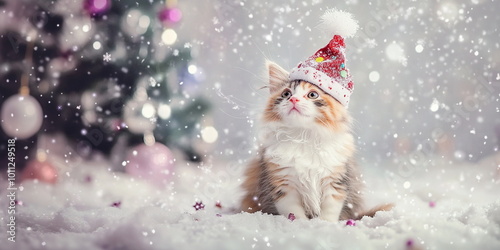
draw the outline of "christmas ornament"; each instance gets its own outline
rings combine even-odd
[[[84,0],[84,8],[88,13],[93,14],[101,14],[105,12],[110,9],[111,5],[111,0]]]
[[[289,213],[288,218],[290,221],[294,221],[296,218],[294,214],[295,213]]]
[[[348,220],[347,220],[345,225],[348,226],[355,226],[356,224],[354,220],[350,219]]]
[[[345,50],[344,37],[352,37],[356,32],[358,28],[357,21],[353,19],[350,13],[336,10],[328,10],[321,16],[323,29],[333,37],[327,45],[319,50],[313,55],[301,63],[290,72],[290,80],[303,80],[312,83],[336,99],[342,104],[347,107],[353,90],[353,83],[350,75],[345,66]]]
[[[25,181],[26,180],[33,179],[37,180],[41,182],[50,183],[52,184],[57,182],[58,174],[56,168],[47,161],[32,160],[34,161],[30,161],[22,171],[21,180]]]
[[[158,13],[158,17],[161,22],[165,25],[167,26],[178,23],[181,19],[182,17],[182,13],[180,10],[180,9],[173,7],[165,7]]]
[[[151,182],[151,183],[160,187],[164,186],[168,180],[169,180],[174,169],[174,158],[172,152],[164,145],[160,143],[155,143],[151,145],[142,144],[131,149],[126,158],[127,164],[125,168],[126,172],[131,175],[145,180]]]
[[[192,206],[194,207],[196,211],[201,210],[205,208],[205,205],[200,201],[201,202],[196,202],[195,205]]]
[[[5,133],[10,136],[19,139],[25,139],[30,137],[39,131],[43,121],[43,114],[42,109],[37,100],[29,95],[29,74],[25,72],[21,78],[19,94],[14,95],[8,98],[4,103],[0,111],[1,119],[1,125]],[[31,63],[32,61],[35,42],[36,32],[27,37],[28,42],[25,54],[25,61]]]
[[[36,99],[28,95],[17,94],[10,97],[3,103],[1,111],[2,128],[7,135],[19,139],[26,139],[38,132],[42,124],[43,118],[42,108]]]

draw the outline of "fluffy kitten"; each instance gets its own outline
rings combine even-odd
[[[387,206],[381,206],[366,212],[362,208],[361,189],[362,185],[357,168],[353,158],[355,150],[354,139],[351,130],[351,118],[346,108],[335,99],[314,85],[304,81],[289,81],[288,73],[276,64],[268,62],[270,97],[263,118],[261,133],[261,146],[259,154],[249,165],[243,187],[246,193],[241,206],[242,210],[248,212],[261,211],[265,213],[288,215],[292,213],[298,218],[319,218],[334,222],[340,220],[360,218],[364,215],[373,215],[376,211],[391,208]]]

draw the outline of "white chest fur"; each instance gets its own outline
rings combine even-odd
[[[270,127],[262,129],[261,140],[265,149],[265,157],[272,162],[284,167],[288,167],[287,171],[279,174],[289,176],[288,180],[296,187],[301,196],[306,209],[312,214],[318,214],[320,210],[322,196],[323,194],[321,184],[322,179],[340,170],[345,164],[351,156],[349,150],[345,150],[353,144],[353,137],[350,133],[335,134],[330,131],[319,129],[309,129],[278,127]]]

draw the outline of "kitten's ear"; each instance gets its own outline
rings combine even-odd
[[[269,78],[269,83],[270,93],[273,93],[281,89],[289,80],[289,73],[277,64],[271,61],[266,61],[266,65],[268,70]]]

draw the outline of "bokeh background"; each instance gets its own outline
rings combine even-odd
[[[15,219],[16,245],[1,236],[0,245],[12,249],[197,249],[329,249],[334,248],[353,249],[500,249],[500,206],[498,195],[500,180],[500,28],[500,0],[409,0],[405,1],[317,0],[52,0],[0,0],[0,208],[0,224],[6,225]],[[289,70],[331,41],[318,29],[319,17],[330,7],[350,12],[359,22],[360,29],[355,37],[346,39],[347,63],[355,85],[349,108],[355,121],[353,129],[358,150],[357,157],[366,187],[363,192],[367,207],[385,203],[397,204],[393,210],[379,213],[373,218],[364,217],[353,227],[345,227],[348,222],[328,223],[318,219],[290,221],[284,216],[239,213],[242,176],[247,161],[256,155],[259,122],[267,97],[265,60],[272,60]],[[12,219],[11,208],[18,209]],[[11,187],[18,188],[12,197]]]
[[[29,34],[30,20],[47,21],[43,15],[33,19],[31,14],[41,10],[35,6],[44,6],[46,14],[57,14],[66,23],[64,28],[81,25],[85,22],[97,22],[120,6],[138,10],[149,18],[150,39],[146,37],[140,44],[161,45],[145,57],[159,61],[185,48],[189,56],[181,57],[179,66],[172,67],[182,73],[154,72],[168,83],[170,94],[147,97],[154,100],[154,110],[159,112],[162,102],[174,110],[177,104],[202,102],[203,110],[197,113],[178,111],[176,119],[189,123],[193,130],[182,132],[179,137],[165,136],[173,131],[155,131],[154,136],[173,150],[179,150],[190,160],[215,159],[244,162],[255,154],[258,123],[268,92],[262,88],[266,84],[265,59],[275,61],[288,70],[326,44],[330,39],[317,28],[320,16],[327,8],[335,8],[351,12],[359,22],[360,28],[355,38],[346,39],[347,55],[347,66],[352,73],[355,89],[349,109],[355,121],[354,130],[359,148],[358,156],[364,165],[375,166],[387,161],[417,166],[427,165],[434,158],[445,158],[451,164],[455,161],[477,161],[498,151],[500,128],[500,33],[498,29],[500,2],[494,0],[442,1],[321,1],[245,1],[214,0],[208,1],[166,1],[181,12],[182,19],[166,25],[158,21],[158,13],[165,8],[165,2],[104,1],[112,5],[109,13],[88,14],[86,19],[75,19],[68,14],[81,11],[84,0],[46,2],[3,0],[0,15],[4,55],[8,52],[11,41],[6,31],[15,31],[19,39]],[[113,140],[104,147],[81,146],[82,127],[76,127],[77,134],[64,131],[69,139],[68,148],[73,148],[74,154],[90,158],[93,154],[118,155],[116,162],[121,163],[125,156],[119,153],[142,142],[142,130],[117,144],[121,131],[105,132]],[[45,114],[50,113],[70,100],[69,93],[80,101],[85,92],[95,93],[99,85],[81,77],[58,83],[64,91],[51,91],[49,100],[59,100],[62,104],[51,106],[43,105]],[[96,38],[94,34],[86,48],[90,61],[102,63],[102,56],[109,52],[115,59],[117,47],[128,58],[136,57],[135,50],[123,49],[123,44],[102,42],[102,46],[95,47],[95,41],[108,41],[107,32]],[[17,92],[22,71],[12,75],[12,61],[3,55],[0,59],[3,66],[0,99],[0,104]],[[38,135],[56,133],[63,130],[45,123],[40,132],[26,140],[18,140],[19,147],[26,151],[19,161],[34,157]],[[112,114],[115,123],[122,124],[127,101],[133,97],[140,78],[126,84],[119,112]],[[133,24],[119,26],[125,37],[137,36],[144,27],[137,21]],[[59,48],[70,47],[72,42],[77,42],[78,33],[68,33],[64,30],[56,35],[65,42],[58,44]],[[165,43],[162,36],[166,28],[176,32],[176,38]],[[116,12],[116,23],[123,22],[130,13]],[[156,125],[176,120],[170,117],[164,119],[160,117]],[[40,82],[34,79],[30,87],[38,90]],[[137,63],[122,67],[132,72]],[[2,132],[2,142],[12,137]],[[40,102],[47,101],[43,95],[37,96]],[[122,144],[126,146],[113,151],[114,146]],[[64,55],[54,53],[50,60]],[[6,147],[1,147],[2,155],[6,154]],[[109,75],[114,69],[100,73]],[[74,54],[78,56],[82,50],[77,49]],[[128,79],[126,74],[116,79]],[[73,120],[68,116],[62,123]],[[56,111],[54,117],[61,117]],[[77,124],[84,127],[89,124]]]
[[[496,1],[449,1],[215,1],[187,7],[186,20],[182,27],[200,44],[200,64],[205,70],[207,79],[205,92],[215,104],[215,120],[220,136],[217,149],[224,155],[234,154],[246,159],[254,144],[252,134],[255,130],[256,119],[262,112],[262,103],[267,99],[267,91],[258,89],[265,84],[264,59],[273,60],[289,70],[327,43],[329,39],[317,29],[320,16],[326,8],[338,8],[352,13],[359,21],[360,28],[356,37],[346,40],[348,66],[353,76],[355,88],[349,109],[355,120],[354,131],[358,138],[359,156],[371,163],[394,159],[410,161],[414,164],[425,164],[428,158],[441,157],[458,160],[476,161],[498,150],[500,115],[500,59],[498,22],[500,18],[494,12],[500,8],[500,2]]]

